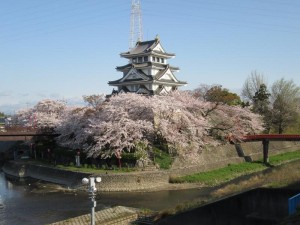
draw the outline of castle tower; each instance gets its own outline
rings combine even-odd
[[[175,54],[165,52],[165,51],[160,42],[159,36],[153,40],[141,42],[137,42],[135,47],[126,52],[120,54],[120,56],[129,60],[129,63],[123,66],[116,67],[116,70],[123,73],[123,77],[117,80],[108,82],[109,85],[117,87],[117,92],[131,92],[148,95],[161,94],[166,94],[171,91],[175,90],[179,87],[187,84],[186,82],[180,81],[175,77],[174,73],[179,71],[179,67],[174,67],[168,64],[168,60],[175,57]]]

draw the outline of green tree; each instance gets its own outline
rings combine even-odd
[[[265,130],[266,133],[270,133],[269,132],[271,128],[271,123],[272,119],[270,109],[270,101],[269,99],[271,94],[268,92],[267,87],[265,84],[261,84],[258,91],[256,92],[252,99],[253,99],[253,104],[252,111],[259,114],[263,116],[263,118]]]
[[[0,112],[0,117],[4,117],[6,115],[2,112]]]
[[[223,89],[221,85],[206,85],[202,84],[199,88],[195,89],[193,93],[194,96],[201,99],[201,100],[213,102],[218,103],[223,103],[229,105],[239,105],[241,104],[241,100],[239,96],[235,93],[230,92],[228,89],[224,88]]]
[[[258,91],[257,91],[253,97],[253,111],[262,115],[269,111],[269,106],[270,102],[269,99],[271,94],[269,93],[265,84],[261,84]]]
[[[280,134],[286,130],[288,126],[296,122],[298,117],[297,106],[298,99],[300,91],[300,88],[296,86],[296,84],[291,80],[287,81],[282,78],[274,83],[271,88],[272,90],[271,96],[272,102],[272,111],[271,109],[272,117],[272,124],[275,130]]]
[[[231,105],[237,105],[241,104],[241,100],[239,96],[235,93],[230,92],[228,89],[224,88],[223,89],[221,85],[217,86],[215,86],[208,90],[206,94],[206,99],[207,101],[224,103],[224,104]]]

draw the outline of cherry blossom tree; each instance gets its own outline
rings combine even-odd
[[[31,109],[21,111],[17,116],[21,120],[35,114],[37,125],[41,128],[53,129],[58,134],[57,143],[62,146],[74,149],[81,149],[87,152],[88,157],[100,157],[104,158],[114,156],[121,158],[123,152],[142,152],[145,157],[153,146],[158,144],[166,146],[169,152],[188,159],[195,159],[205,145],[216,145],[224,143],[225,138],[229,135],[239,138],[246,134],[260,132],[262,128],[261,117],[253,113],[249,109],[218,103],[204,101],[187,92],[176,91],[164,96],[147,96],[130,93],[124,93],[112,96],[104,101],[103,96],[85,96],[86,101],[91,101],[90,105],[83,107],[71,107],[57,101],[43,100]]]
[[[139,143],[143,143],[147,148],[154,144],[155,139],[163,140],[167,145],[170,152],[187,155],[198,153],[205,144],[218,144],[223,139],[230,134],[239,137],[249,133],[259,132],[262,128],[259,116],[247,109],[236,106],[230,106],[223,104],[216,104],[199,100],[187,92],[173,92],[167,96],[144,96],[130,93],[126,94],[121,94],[111,97],[109,101],[103,104],[100,108],[96,109],[88,120],[88,125],[79,134],[83,132],[93,140],[84,146],[89,155],[107,157],[125,151],[132,151]]]
[[[61,121],[63,117],[61,116],[63,115],[66,108],[66,106],[64,102],[53,100],[47,99],[39,102],[32,108],[20,110],[15,116],[19,124],[22,124],[26,126],[33,126],[39,129],[46,129],[50,131],[51,130],[55,128]]]
[[[113,97],[99,109],[95,111],[95,116],[89,119],[89,126],[85,131],[93,140],[86,148],[89,155],[97,156],[100,155],[104,158],[114,154],[118,155],[125,150],[131,152],[137,144],[144,143],[147,147],[148,140],[147,138],[153,134],[153,124],[151,120],[153,120],[152,112],[148,104],[149,99],[143,96],[132,94],[121,94]]]
[[[89,107],[68,107],[65,111],[64,115],[61,122],[57,125],[55,129],[55,133],[60,134],[57,138],[57,142],[59,145],[73,149],[84,149],[89,141],[89,137],[85,130],[89,124],[89,118],[94,116],[95,110]]]

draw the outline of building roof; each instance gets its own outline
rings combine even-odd
[[[145,62],[143,63],[130,63],[123,66],[116,67],[116,70],[121,71],[128,69],[126,70],[133,68],[133,67],[138,69],[150,67],[154,66],[159,68],[164,69],[168,67],[173,71],[177,71],[181,69],[178,67],[171,66],[168,64],[164,64],[149,62]]]
[[[154,50],[156,46],[160,44],[160,42],[159,38],[156,38],[153,40],[141,42],[137,42],[135,47],[126,52],[124,52],[120,54],[122,57],[129,58],[140,55],[145,55],[154,54],[163,56],[167,58],[170,58],[175,56],[176,55],[172,53],[168,53],[160,51]]]
[[[180,81],[175,78],[176,80],[176,81],[165,79],[161,79],[168,69],[172,69],[168,66],[165,66],[167,67],[163,70],[157,73],[155,76],[147,75],[141,70],[140,69],[136,69],[136,70],[140,77],[139,78],[131,79],[125,79],[126,76],[114,81],[109,81],[108,84],[112,86],[118,86],[131,83],[169,83],[171,84],[184,85],[188,83],[184,81]]]
[[[186,83],[188,82],[180,81],[176,82],[171,80],[165,80],[163,79],[159,80],[155,80],[151,79],[151,80],[136,79],[134,80],[126,81],[122,82],[118,82],[121,80],[111,81],[110,81],[107,83],[111,86],[123,86],[131,84],[152,84],[150,83],[159,84],[171,84],[175,86],[180,86],[188,84]]]

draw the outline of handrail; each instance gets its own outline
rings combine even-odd
[[[279,141],[289,140],[293,141],[294,140],[300,140],[300,135],[298,134],[259,134],[257,135],[247,135],[242,138],[242,141],[246,142],[249,141],[257,141],[264,140],[266,139],[271,141],[272,140],[281,140]]]

